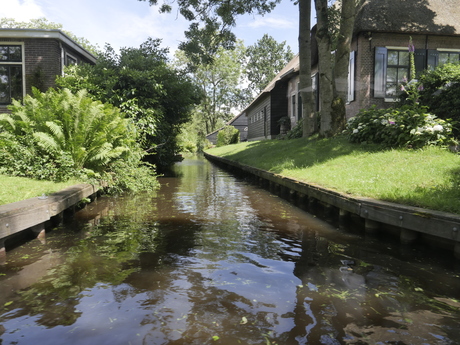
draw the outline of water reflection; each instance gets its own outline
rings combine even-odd
[[[161,189],[155,194],[101,199],[76,215],[75,221],[48,234],[46,244],[31,242],[8,253],[8,262],[0,268],[0,344],[281,344],[459,344],[460,277],[446,259],[425,257],[415,250],[403,256],[391,242],[365,241],[362,237],[342,232],[291,206],[279,198],[234,178],[201,159],[184,160],[177,167],[177,177],[163,177]]]

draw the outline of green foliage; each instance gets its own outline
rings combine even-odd
[[[357,116],[350,119],[347,124],[346,132],[350,141],[356,143],[374,143],[381,144],[386,147],[406,147],[419,148],[428,145],[448,145],[453,143],[452,126],[450,122],[437,118],[435,115],[428,113],[426,108],[422,107],[416,107],[404,106],[400,108],[388,109],[377,109],[375,106],[367,110],[362,110]]]
[[[440,66],[432,71],[426,71],[420,78],[420,104],[426,106],[435,114],[440,118],[445,120],[452,119],[456,127],[455,133],[457,136],[460,132],[460,129],[457,127],[460,122],[460,64],[455,64],[449,63]]]
[[[176,64],[184,69],[189,68],[191,77],[196,85],[198,85],[202,96],[200,104],[196,107],[195,112],[198,117],[202,119],[203,129],[207,135],[217,129],[232,118],[231,109],[240,108],[245,102],[241,96],[242,66],[240,62],[243,58],[245,53],[245,46],[239,41],[234,50],[230,50],[222,48],[217,49],[214,55],[211,63],[200,63],[196,64],[192,59],[182,52],[176,53]]]
[[[117,109],[110,105],[95,101],[89,98],[86,91],[81,89],[76,95],[66,88],[60,91],[49,89],[45,94],[33,89],[33,96],[26,96],[22,104],[15,100],[10,108],[12,115],[4,115],[4,119],[8,124],[3,126],[6,131],[15,135],[17,139],[27,138],[27,144],[32,145],[40,152],[44,152],[52,157],[57,158],[64,154],[68,154],[73,162],[73,167],[77,170],[85,168],[103,172],[105,166],[115,159],[121,158],[125,159],[129,156],[136,155],[140,158],[140,152],[133,151],[135,144],[135,132],[128,120],[123,118]]]
[[[91,99],[85,90],[80,90],[76,95],[67,89],[59,90],[49,89],[45,94],[33,88],[33,96],[26,96],[22,104],[16,100],[9,108],[13,113],[0,115],[0,158],[1,172],[10,175],[57,181],[63,181],[74,177],[87,178],[100,178],[101,174],[112,175],[111,181],[115,181],[122,189],[130,181],[120,181],[121,170],[113,169],[120,160],[132,170],[140,169],[139,164],[143,154],[136,140],[136,131],[130,120],[123,117],[117,108]],[[143,183],[143,176],[139,172],[139,176],[132,176],[133,180],[140,179],[135,183]]]
[[[96,99],[120,108],[122,112],[132,119],[137,128],[138,134],[138,140],[145,152],[150,154],[146,159],[161,169],[170,165],[175,161],[175,157],[181,150],[177,142],[177,137],[181,130],[181,126],[189,120],[193,105],[199,101],[198,92],[185,73],[170,66],[167,59],[167,49],[160,48],[160,40],[149,39],[138,48],[122,48],[119,55],[108,45],[100,56],[95,66],[73,66],[67,69],[64,77],[57,79],[57,84],[61,87],[68,88],[76,92],[84,87]]]
[[[294,139],[301,138],[303,133],[303,119],[300,119],[294,127],[287,133],[286,138],[287,139]]]
[[[256,93],[256,95],[260,93],[276,75],[294,56],[291,50],[290,46],[286,46],[286,41],[279,43],[272,37],[266,34],[253,45],[246,48],[246,74],[249,81],[248,89]]]
[[[240,134],[239,130],[232,126],[228,125],[218,132],[216,146],[218,147],[233,144],[239,143],[240,139]]]
[[[235,0],[222,1],[208,0],[197,1],[195,0],[184,0],[177,3],[179,7],[178,11],[183,17],[191,22],[189,29],[184,33],[188,41],[180,43],[180,49],[187,52],[189,57],[193,59],[196,64],[208,64],[212,62],[218,49],[222,48],[227,49],[233,49],[236,41],[236,36],[231,32],[231,28],[235,26],[237,16],[247,14],[257,14],[262,15],[269,12],[274,9],[276,5],[281,0],[249,0],[245,1]],[[160,11],[169,13],[172,9],[170,1],[148,0],[141,1],[147,1],[152,5],[160,5]]]

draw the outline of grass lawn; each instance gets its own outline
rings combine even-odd
[[[74,180],[60,183],[56,183],[48,181],[28,179],[30,178],[14,177],[0,175],[0,205],[1,205],[40,196],[44,193],[49,194],[63,189],[69,186],[81,183],[81,182]]]
[[[209,154],[224,157],[235,161],[306,182],[315,183],[340,192],[398,203],[460,214],[460,155],[438,147],[429,147],[419,150],[398,149],[384,150],[375,145],[351,144],[344,136],[330,139],[310,140],[305,138],[292,140],[271,140],[241,143],[207,150]]]

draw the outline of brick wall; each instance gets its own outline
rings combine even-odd
[[[26,93],[30,93],[33,85],[42,91],[46,91],[50,87],[55,87],[55,78],[62,73],[61,64],[61,49],[57,40],[45,39],[27,39],[25,42],[25,62],[26,84]]]

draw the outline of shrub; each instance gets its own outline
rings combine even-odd
[[[444,120],[451,119],[454,121],[455,131],[457,135],[460,131],[457,126],[460,122],[460,64],[455,64],[447,63],[436,68],[435,70],[426,72],[421,76],[419,81],[423,88],[420,92],[420,104],[426,106],[436,115]]]
[[[288,132],[286,136],[287,139],[292,139],[301,138],[303,134],[303,119],[300,119],[294,127],[289,131]]]
[[[143,154],[136,140],[136,132],[130,121],[122,116],[116,107],[90,99],[84,89],[74,94],[66,89],[57,91],[50,88],[45,94],[34,88],[32,96],[26,96],[22,104],[16,100],[9,108],[12,114],[0,114],[0,164],[2,172],[12,175],[57,181],[63,181],[74,177],[78,178],[100,176],[109,172],[117,174],[121,172],[113,170],[114,162],[123,161],[132,170],[138,168]]]
[[[232,126],[225,126],[222,130],[218,132],[216,146],[218,147],[227,145],[231,144],[235,144],[239,142],[240,138],[240,134],[239,130]]]
[[[375,106],[367,110],[363,110],[355,117],[348,120],[346,132],[351,142],[360,143],[364,142],[381,144],[387,147],[408,147],[417,148],[429,145],[448,145],[453,143],[452,126],[450,122],[438,118],[434,115],[427,112],[426,108],[422,107],[414,107],[404,106],[400,108],[390,109],[377,109]]]

